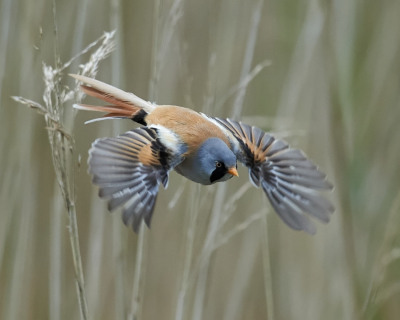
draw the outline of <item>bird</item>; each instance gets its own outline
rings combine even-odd
[[[160,184],[167,188],[170,174],[172,170],[192,181],[204,185],[212,185],[218,182],[225,182],[234,177],[238,177],[237,166],[238,161],[248,168],[249,178],[254,186],[263,190],[276,214],[289,228],[315,235],[316,227],[311,217],[323,223],[328,223],[335,207],[320,192],[333,189],[333,185],[326,179],[326,175],[299,149],[291,148],[287,142],[261,130],[255,126],[251,126],[235,120],[209,116],[184,107],[169,105],[159,105],[144,100],[134,95],[95,79],[80,75],[70,74],[81,83],[80,90],[85,94],[107,102],[106,106],[81,104],[74,104],[74,108],[82,110],[105,112],[103,117],[88,121],[91,122],[106,119],[130,119],[142,126],[115,137],[100,138],[94,141],[89,151],[88,164],[88,171],[92,178],[92,183],[99,187],[99,197],[107,202],[110,213],[123,206],[122,219],[125,225],[132,227],[137,234],[143,221],[150,228]]]

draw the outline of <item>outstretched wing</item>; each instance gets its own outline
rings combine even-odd
[[[307,157],[301,150],[290,148],[287,142],[277,139],[258,128],[229,119],[213,118],[227,133],[239,160],[249,168],[249,175],[250,179],[256,187],[262,187],[274,209],[282,220],[291,228],[297,230],[302,230],[313,235],[316,230],[314,225],[304,213],[309,214],[322,222],[328,223],[334,208],[331,203],[319,194],[318,190],[329,190],[333,187],[326,179],[326,175],[320,171]]]
[[[114,138],[104,138],[96,140],[89,152],[89,171],[92,176],[92,182],[99,186],[99,197],[108,201],[108,208],[111,212],[123,205],[123,220],[126,225],[131,225],[134,231],[138,232],[142,217],[149,228],[159,188],[161,182],[166,189],[168,182],[168,172],[183,160],[179,152],[171,148],[172,139],[170,134],[169,148],[162,143],[160,128],[141,127]]]

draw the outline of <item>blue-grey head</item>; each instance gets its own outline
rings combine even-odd
[[[204,182],[202,184],[211,184],[217,182],[226,181],[234,176],[238,176],[237,169],[237,160],[235,155],[226,144],[225,142],[218,138],[209,138],[199,148],[197,153],[195,162],[197,172],[201,177]]]

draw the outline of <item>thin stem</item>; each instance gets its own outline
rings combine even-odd
[[[179,293],[176,311],[175,320],[183,320],[185,312],[185,300],[187,292],[189,285],[189,280],[191,265],[193,254],[194,236],[196,227],[196,223],[199,210],[199,186],[197,185],[193,185],[193,189],[191,193],[190,206],[189,222],[188,223],[187,234],[186,247],[184,261],[184,268],[183,272],[181,288]]]
[[[366,317],[368,308],[374,303],[376,297],[382,283],[384,279],[387,265],[385,262],[384,256],[388,253],[395,237],[398,233],[398,228],[399,222],[398,216],[400,205],[400,192],[399,192],[393,202],[390,211],[387,221],[384,238],[381,246],[378,252],[376,261],[377,262],[374,268],[372,277],[370,285],[360,314],[359,319]]]
[[[211,257],[213,250],[213,245],[216,236],[219,229],[220,222],[220,218],[224,201],[227,188],[225,184],[219,184],[217,190],[214,201],[209,227],[205,241],[203,245],[199,270],[199,274],[197,282],[194,306],[193,311],[192,320],[199,320],[203,319],[204,301],[205,297],[207,280],[209,269]]]
[[[233,194],[227,199],[223,209],[224,213],[223,218],[222,216],[221,222],[219,228],[222,229],[222,228],[232,215],[236,208],[236,203],[247,191],[248,190],[253,187],[252,183],[248,181]]]
[[[55,69],[59,69],[60,65],[60,59],[58,49],[58,30],[57,25],[56,6],[56,2],[57,1],[53,0],[53,15],[54,35],[54,53],[55,65]],[[55,80],[55,87],[56,93],[55,97],[56,105],[56,109],[57,113],[58,113],[60,109],[59,108],[60,101],[59,100],[59,95],[58,93],[60,92],[59,87],[59,76],[57,76]]]
[[[82,264],[79,244],[78,229],[76,215],[75,205],[69,202],[69,198],[67,202],[69,204],[68,209],[68,213],[70,221],[69,230],[71,244],[74,264],[77,282],[76,282],[81,315],[81,318],[85,320],[88,319],[88,308],[86,299],[86,295],[84,285],[84,281]]]
[[[122,231],[122,226],[119,220],[113,219],[113,242],[112,240],[113,246],[114,265],[115,307],[115,319],[127,319],[127,315],[128,309],[126,305],[126,300],[125,283],[124,278],[126,277],[125,260],[121,257],[125,257],[126,248],[122,237],[124,233]],[[123,29],[121,21],[121,0],[112,0],[110,3],[110,8],[111,12],[110,17],[110,25],[112,30],[118,30],[116,37],[117,46],[115,51],[111,58],[111,84],[120,88],[123,77],[123,48],[122,33]],[[120,134],[122,130],[121,122],[116,120],[113,124],[113,136],[116,136]]]
[[[272,281],[272,275],[270,258],[269,247],[268,233],[267,222],[267,213],[262,218],[262,249],[263,264],[264,282],[265,294],[267,310],[267,320],[273,320],[274,318],[273,296]]]
[[[144,285],[144,279],[145,275],[143,275],[145,265],[146,261],[146,235],[147,231],[143,221],[139,232],[139,236],[137,248],[134,277],[134,282],[132,298],[131,315],[130,313],[129,319],[133,320],[137,320],[141,319],[141,309],[143,298],[141,295],[141,289]]]
[[[6,68],[7,51],[8,45],[9,36],[10,32],[9,33],[12,18],[11,11],[11,4],[14,2],[10,0],[11,1],[2,1],[1,6],[0,31],[1,29],[0,40],[0,97],[1,97],[3,85],[4,76]]]
[[[179,187],[177,191],[175,191],[175,193],[173,197],[168,204],[168,208],[169,210],[173,209],[180,198],[182,194],[185,189],[186,184],[188,180],[184,178],[182,178]]]
[[[231,238],[239,233],[243,231],[250,226],[253,222],[257,221],[263,217],[265,214],[263,209],[261,212],[250,215],[249,217],[239,224],[224,234],[220,234],[216,240],[214,244],[213,249],[214,251],[224,244],[228,243]]]
[[[84,280],[82,264],[79,243],[78,228],[77,224],[76,211],[74,201],[71,197],[67,173],[67,157],[64,136],[59,132],[53,132],[55,133],[50,133],[57,142],[52,148],[53,158],[58,165],[54,168],[60,173],[61,188],[68,214],[70,224],[69,225],[69,231],[76,278],[77,291],[81,317],[84,320],[88,320],[88,309],[84,285]],[[55,69],[59,71],[60,65],[60,59],[58,51],[58,36],[56,10],[56,2],[53,0],[53,11],[54,33],[54,47]],[[55,110],[59,120],[61,119],[60,100],[60,87],[59,89],[60,75],[55,75]],[[70,183],[74,187],[74,178],[71,174]]]
[[[244,81],[249,75],[254,53],[258,31],[259,24],[264,0],[258,0],[253,9],[251,24],[249,32],[248,39],[246,47],[245,55],[241,71],[240,82]],[[240,88],[234,102],[232,119],[239,119],[241,115],[245,93],[246,93],[246,86]]]
[[[159,24],[160,16],[159,18],[160,6],[160,0],[155,0],[154,9],[153,22],[154,20],[153,40],[152,49],[152,55],[151,76],[149,88],[149,97],[150,101],[155,101],[157,98],[156,93],[156,89],[158,82],[158,67],[159,69],[158,60],[158,46],[159,28]]]
[[[244,78],[239,81],[239,83],[230,88],[228,92],[220,98],[219,98],[217,102],[216,101],[215,109],[218,110],[223,107],[226,102],[233,95],[237,92],[238,92],[242,95],[251,81],[266,67],[271,65],[271,61],[270,60],[266,60],[256,65]]]
[[[51,226],[50,233],[51,237],[50,250],[50,260],[49,273],[50,275],[49,280],[50,284],[49,289],[49,314],[51,319],[57,320],[61,319],[61,315],[62,297],[61,293],[62,283],[62,264],[63,260],[62,251],[62,232],[64,228],[62,224],[63,204],[63,200],[59,191],[57,183],[55,183],[54,189],[55,197],[53,207],[53,212],[51,216]]]
[[[21,214],[18,228],[19,234],[11,261],[12,261],[12,270],[9,281],[8,294],[1,299],[8,299],[7,303],[3,304],[5,308],[2,312],[2,319],[16,319],[27,318],[28,314],[24,317],[21,307],[21,301],[26,301],[27,297],[23,294],[27,292],[27,270],[29,270],[30,262],[30,253],[33,251],[32,244],[34,237],[34,229],[32,226],[36,217],[32,214],[26,215]],[[22,213],[27,212],[34,202],[36,193],[34,191],[30,193],[22,200],[20,210]],[[34,190],[38,183],[38,176],[28,171],[29,190]]]

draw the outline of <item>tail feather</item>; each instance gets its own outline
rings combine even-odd
[[[126,110],[133,110],[133,109],[137,110],[141,109],[141,108],[131,103],[131,102],[119,99],[105,92],[100,91],[92,87],[87,86],[85,85],[81,85],[80,87],[81,91],[88,95],[102,100]]]
[[[106,114],[100,118],[91,120],[85,123],[89,123],[94,122],[98,120],[115,119],[126,118],[134,120],[135,119],[135,115],[141,111],[143,109],[136,108],[134,111],[131,107],[131,110],[127,110],[118,106],[111,106],[113,105],[105,106],[97,106],[82,104],[75,104],[72,106],[76,109],[88,111],[104,112],[108,112]]]
[[[114,117],[104,116],[100,118],[96,118],[91,120],[86,121],[85,124],[87,124],[100,121],[114,119],[123,119],[123,117],[117,116],[119,117]]]
[[[114,116],[119,115],[123,115],[128,117],[133,115],[135,113],[140,110],[141,109],[139,109],[134,112],[133,113],[131,108],[131,110],[125,110],[117,106],[110,105],[106,106],[97,106],[82,104],[76,104],[75,103],[74,108],[81,110],[90,111],[105,112],[115,114]]]
[[[71,76],[82,82],[87,84],[80,87],[81,91],[90,96],[100,99],[109,103],[111,105],[103,106],[95,106],[83,104],[75,104],[74,108],[82,110],[104,112],[108,113],[100,119],[114,118],[128,118],[136,121],[135,116],[138,115],[139,123],[143,122],[143,117],[151,112],[155,109],[155,105],[142,99],[131,93],[129,93],[97,80],[79,75],[75,75],[71,74]]]
[[[129,93],[95,79],[90,78],[80,75],[71,74],[69,75],[95,89],[99,92],[106,96],[111,97],[122,102],[122,101],[128,104],[130,104],[143,109],[148,113],[154,110],[155,106],[151,103],[144,100],[131,93]]]

